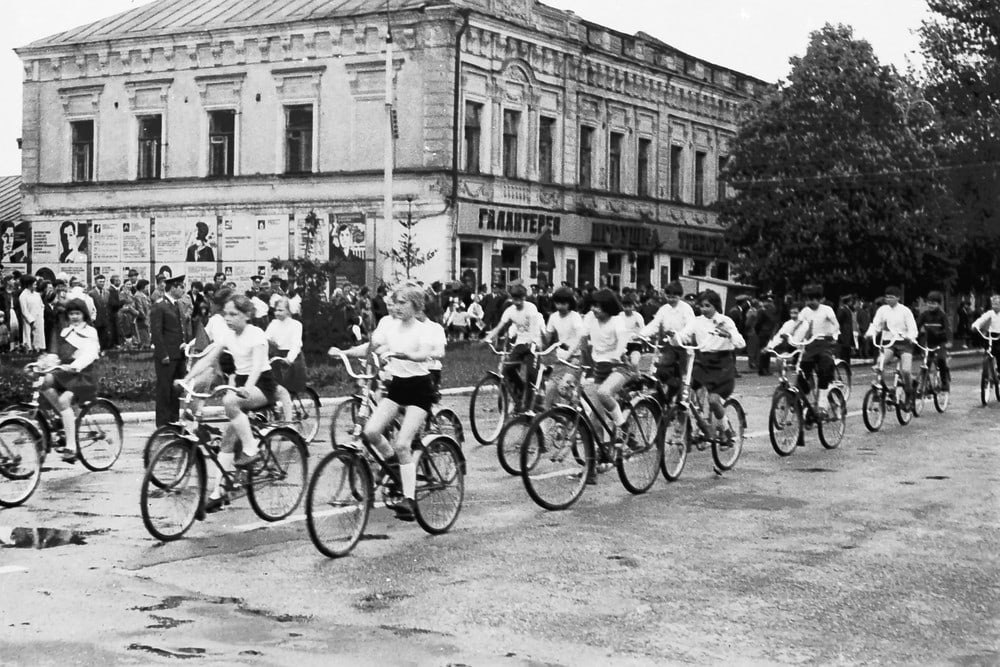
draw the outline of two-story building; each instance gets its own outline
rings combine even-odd
[[[24,65],[23,163],[23,220],[30,224],[32,270],[107,272],[133,267],[147,274],[166,266],[199,278],[223,269],[238,279],[260,272],[270,258],[302,255],[305,217],[319,218],[321,242],[309,244],[316,258],[338,260],[339,273],[356,282],[392,279],[407,270],[407,260],[390,256],[407,231],[401,221],[412,220],[413,249],[426,260],[411,272],[427,281],[462,278],[481,283],[512,280],[655,286],[680,275],[730,276],[712,204],[726,192],[718,178],[736,130],[740,106],[764,90],[765,82],[687,55],[643,33],[625,35],[531,0],[273,0],[269,2],[162,0],[16,49]],[[390,140],[392,217],[386,222],[385,141]],[[386,38],[391,28],[393,53],[387,78]],[[539,238],[548,231],[552,244],[539,256]]]

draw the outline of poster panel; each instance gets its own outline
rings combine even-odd
[[[27,263],[3,263],[0,269],[0,275],[6,276],[11,274],[15,271],[19,271],[22,276],[27,273]]]
[[[132,266],[150,262],[150,237],[151,231],[149,219],[133,219],[122,223],[121,249],[120,262]]]
[[[156,265],[167,264],[177,264],[185,261],[188,244],[189,233],[194,227],[194,223],[185,219],[171,218],[156,218],[154,225],[154,256]]]
[[[259,262],[269,263],[272,258],[288,259],[288,219],[285,217],[258,218],[256,225],[256,250],[255,259]]]
[[[77,278],[85,284],[90,285],[89,277],[87,274],[87,267],[86,263],[64,263],[58,265],[57,277],[61,275],[70,279]]]
[[[133,269],[137,274],[137,278],[150,280],[149,263],[138,263],[136,264],[123,264],[120,268],[120,275],[124,283]]]
[[[204,285],[213,283],[216,267],[216,263],[196,262],[187,262],[184,268],[188,285],[195,281],[200,281]]]
[[[0,262],[5,266],[15,264],[26,264],[29,253],[28,244],[28,237],[30,230],[30,223],[7,221],[0,224]]]
[[[243,214],[223,219],[222,232],[222,261],[229,263],[251,261],[255,258],[255,248],[256,230],[258,222],[255,216]]]
[[[31,227],[32,249],[32,259],[34,264],[42,265],[55,264],[59,262],[60,249],[59,232],[60,221],[54,220],[39,220],[33,222]]]
[[[226,275],[226,282],[236,283],[234,288],[242,292],[248,290],[252,286],[251,276],[258,275],[265,275],[259,271],[262,267],[255,262],[235,262],[223,264],[223,271]]]
[[[120,261],[122,256],[122,231],[124,223],[116,221],[98,221],[92,223],[91,231],[92,251],[91,259],[93,263],[116,263]]]
[[[329,244],[327,240],[329,232],[329,224],[325,214],[320,215],[315,236],[311,241],[306,233],[306,213],[296,214],[295,222],[295,257],[311,259],[318,262],[327,261],[329,257]]]
[[[366,255],[365,219],[363,214],[357,213],[334,215],[334,223],[329,235],[330,243],[329,257],[331,261],[343,260],[349,258],[364,260]]]

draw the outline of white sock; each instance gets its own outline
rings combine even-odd
[[[76,417],[72,408],[68,408],[60,411],[60,416],[63,423],[67,449],[74,451],[76,450],[76,442],[75,423]]]
[[[624,425],[627,420],[627,416],[623,413],[620,406],[616,403],[610,412],[610,415],[615,425],[620,427]]]
[[[829,389],[819,389],[818,400],[818,406],[824,408],[827,406],[828,399]]]
[[[412,462],[403,464],[402,462],[399,467],[403,493],[403,497],[411,499],[415,499],[416,473],[416,464]]]
[[[218,458],[221,470],[217,470],[216,484],[215,488],[210,496],[212,498],[219,498],[223,496],[225,492],[223,487],[224,483],[224,477],[222,470],[229,472],[235,471],[235,454],[230,452],[219,452]]]

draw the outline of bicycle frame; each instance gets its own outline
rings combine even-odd
[[[880,350],[879,358],[873,369],[875,376],[872,385],[879,389],[890,404],[895,400],[893,388],[903,386],[902,373],[902,360],[901,356],[897,355],[894,373],[894,381],[892,387],[888,386],[884,380],[884,372],[885,352],[898,342],[901,342],[901,338],[895,337],[876,345]]]

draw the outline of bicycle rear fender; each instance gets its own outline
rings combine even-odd
[[[448,435],[441,433],[432,433],[423,435],[418,446],[414,448],[423,452],[427,443],[438,438],[446,438],[454,447],[459,459],[459,463],[463,476],[467,475],[467,464],[465,454],[460,445],[455,439]]]

